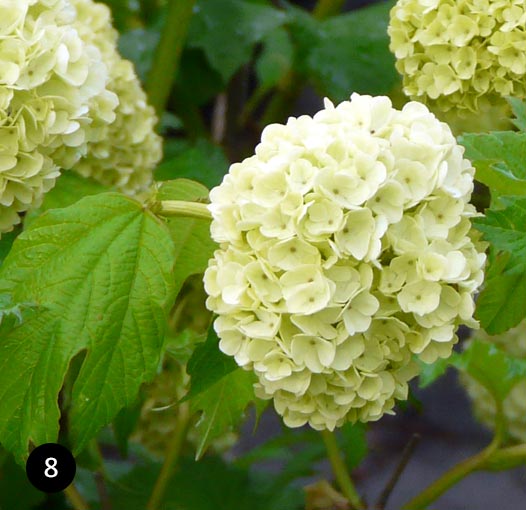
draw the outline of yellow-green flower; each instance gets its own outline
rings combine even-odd
[[[392,10],[388,30],[391,39],[390,48],[397,58],[396,67],[403,77],[404,92],[413,99],[432,104],[445,111],[453,108],[470,110],[476,112],[493,104],[502,104],[504,96],[526,97],[526,32],[524,28],[526,17],[526,5],[523,1],[509,0],[488,1],[472,0],[438,0],[431,2],[424,0],[399,0]]]
[[[289,427],[308,424],[317,429],[332,429],[348,421],[370,421],[392,411],[396,400],[407,398],[408,381],[417,374],[415,355],[427,362],[449,356],[456,339],[455,330],[461,322],[476,326],[473,317],[473,294],[483,281],[484,248],[470,231],[470,217],[476,213],[469,203],[474,171],[446,124],[440,122],[423,104],[409,102],[401,111],[394,109],[388,97],[354,96],[335,107],[330,101],[313,117],[290,118],[286,125],[273,124],[265,128],[254,156],[233,165],[220,186],[211,190],[212,238],[221,245],[210,261],[204,277],[208,308],[218,314],[214,326],[220,339],[219,348],[258,376],[257,395],[270,399]]]

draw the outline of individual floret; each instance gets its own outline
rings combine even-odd
[[[336,107],[330,101],[313,117],[290,118],[286,125],[272,124],[265,129],[253,156],[231,166],[221,185],[211,190],[212,238],[221,245],[210,261],[204,278],[208,307],[218,315],[214,325],[220,339],[220,348],[246,369],[255,371],[260,381],[256,392],[263,398],[273,398],[275,407],[290,427],[308,423],[316,429],[332,429],[348,421],[372,421],[391,411],[397,399],[407,398],[407,382],[416,375],[415,354],[427,363],[450,355],[459,323],[475,326],[473,295],[483,280],[484,248],[470,228],[475,209],[468,203],[473,187],[474,170],[446,124],[439,122],[423,104],[410,102],[400,111],[393,109],[389,98],[354,95]]]

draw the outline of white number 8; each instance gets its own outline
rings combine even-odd
[[[48,478],[53,478],[57,476],[58,476],[58,470],[56,469],[57,463],[58,463],[56,458],[50,457],[45,459],[45,464],[46,468],[44,471],[44,475]]]

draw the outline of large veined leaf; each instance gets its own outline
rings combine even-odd
[[[198,0],[189,30],[188,41],[190,46],[203,49],[212,67],[218,71],[226,82],[243,64],[249,61],[255,44],[263,39],[265,35],[284,23],[286,18],[286,14],[271,6],[261,5],[241,0]]]
[[[291,31],[293,39],[297,46],[298,70],[312,79],[320,93],[327,95],[334,101],[347,100],[352,92],[375,94],[387,94],[400,79],[394,67],[395,60],[389,49],[389,39],[387,33],[389,12],[395,2],[391,1],[382,2],[321,21],[316,20],[300,9],[292,9],[292,18]]]
[[[510,253],[502,253],[490,261],[486,274],[483,290],[477,299],[476,316],[483,328],[490,334],[498,334],[518,325],[526,316],[526,273],[518,274],[504,274],[509,259]]]
[[[518,133],[510,131],[482,134],[467,134],[459,137],[459,142],[466,148],[465,157],[471,160],[476,169],[476,179],[489,187],[492,193],[492,198],[502,195],[526,195],[526,167],[524,163],[526,156],[526,133]]]
[[[48,211],[32,223],[29,229],[19,236],[0,270],[0,291],[12,294],[14,302],[33,302],[42,307],[0,341],[0,442],[21,461],[27,456],[29,445],[56,441],[59,428],[58,396],[71,360],[82,350],[86,353],[72,390],[68,432],[74,451],[79,452],[101,427],[111,421],[118,411],[135,400],[141,383],[153,377],[160,358],[167,310],[173,302],[174,292],[173,276],[174,246],[168,231],[163,223],[136,201],[114,192],[84,198],[70,207]]]
[[[24,218],[24,226],[27,228],[32,221],[45,211],[52,209],[66,207],[73,204],[82,198],[93,195],[114,190],[107,187],[90,178],[83,177],[71,171],[67,171],[57,181],[54,187],[45,194],[41,205],[36,209],[30,209],[26,214]]]
[[[503,209],[493,210],[491,209],[487,210],[484,218],[475,218],[473,222],[476,228],[484,234],[484,238],[491,243],[494,249],[510,253],[510,257],[507,264],[506,273],[513,273],[522,274],[526,273],[526,198],[508,197],[501,197],[500,202],[506,207]]]

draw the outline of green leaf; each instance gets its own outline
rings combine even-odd
[[[68,207],[84,197],[98,194],[112,190],[92,179],[83,177],[73,172],[69,171],[63,174],[57,181],[54,188],[45,194],[42,204],[38,208],[29,210],[24,219],[24,227],[26,228],[40,215],[47,210]]]
[[[160,357],[167,312],[174,299],[173,280],[174,247],[168,232],[162,223],[139,203],[116,193],[107,193],[84,198],[70,207],[48,211],[33,222],[29,229],[18,237],[0,271],[0,291],[12,292],[14,301],[37,303],[46,307],[0,340],[0,440],[20,461],[27,456],[29,443],[53,442],[57,440],[59,413],[57,398],[71,359],[83,350],[88,351],[72,390],[72,404],[69,415],[69,437],[75,452],[79,452],[101,427],[110,422],[120,409],[134,402],[141,384],[154,376]]]
[[[203,50],[196,48],[185,48],[182,53],[173,94],[178,98],[180,102],[185,102],[201,106],[211,100],[219,93],[225,89],[225,82],[220,73],[211,67]]]
[[[517,274],[526,273],[526,198],[518,197],[501,197],[500,201],[505,207],[504,209],[494,210],[492,209],[486,210],[485,217],[481,218],[474,218],[473,223],[477,229],[483,233],[486,240],[489,241],[494,249],[501,251],[509,252],[510,254],[505,273],[510,274]]]
[[[196,347],[187,365],[187,372],[191,377],[191,386],[185,400],[193,398],[209,388],[225,376],[238,369],[238,366],[233,358],[224,354],[219,348],[219,339],[213,327],[210,327],[206,341]]]
[[[210,221],[205,219],[197,219],[178,217],[173,217],[166,220],[166,224],[172,236],[175,245],[176,263],[174,275],[175,292],[179,292],[184,282],[190,275],[203,273],[208,265],[208,261],[217,247],[210,237]],[[160,187],[157,196],[157,200],[175,200],[196,201],[208,198],[208,189],[198,183],[185,179],[176,179],[178,180],[163,182]]]
[[[298,47],[298,69],[311,78],[320,92],[336,101],[347,100],[352,92],[364,93],[376,95],[387,94],[400,79],[394,65],[396,60],[389,50],[389,39],[387,33],[390,10],[395,2],[391,0],[387,2],[382,2],[321,21],[314,20],[311,16],[298,9],[293,9],[293,22],[291,26],[292,36]]]
[[[228,432],[233,431],[241,422],[245,415],[245,411],[248,405],[255,400],[253,385],[256,381],[256,376],[251,372],[238,368],[223,376],[205,390],[190,398],[190,406],[193,413],[200,412],[200,417],[195,427],[198,438],[198,444],[196,450],[196,459],[201,458],[213,440]],[[199,377],[205,375],[200,372]]]
[[[0,510],[32,510],[40,503],[44,500],[44,494],[33,487],[29,481],[23,468],[16,464],[12,456],[8,456],[6,460],[0,464]]]
[[[14,303],[11,294],[0,294],[0,334],[3,336],[21,324],[34,313],[37,307],[36,304],[30,303]]]
[[[264,38],[262,52],[256,63],[256,72],[261,86],[265,88],[270,88],[278,84],[279,80],[292,68],[294,49],[288,33],[284,28],[279,27]]]
[[[471,160],[476,169],[476,179],[489,187],[493,195],[526,195],[526,167],[524,163],[526,156],[526,133],[518,133],[509,131],[484,134],[467,134],[459,137],[459,142],[466,148],[465,157]]]
[[[128,439],[135,429],[139,420],[143,403],[144,403],[143,398],[139,397],[131,406],[121,409],[115,417],[113,421],[112,426],[117,446],[122,457],[128,457]]]
[[[359,422],[355,424],[347,423],[339,429],[338,440],[342,452],[344,453],[348,469],[351,470],[359,466],[363,459],[366,457],[368,450],[366,435],[367,428],[365,424]]]
[[[515,126],[521,131],[526,131],[526,102],[518,98],[510,97],[506,98],[512,109],[512,111],[515,117],[512,121]]]
[[[430,364],[426,363],[419,359],[420,358],[415,357],[416,362],[419,364],[420,368],[418,383],[419,381],[419,387],[423,389],[429,386],[445,373],[450,364],[449,359],[439,358],[435,362]]]
[[[526,273],[520,274],[504,274],[510,255],[506,252],[490,260],[489,266],[486,272],[484,287],[477,300],[476,316],[484,330],[493,335],[502,333],[518,325],[526,316]]]
[[[475,339],[470,344],[466,350],[459,354],[455,354],[452,359],[452,364],[457,368],[466,372],[483,385],[498,401],[502,401],[508,394],[514,385],[520,380],[526,378],[526,360],[521,360],[510,356],[496,346],[492,343]]]
[[[254,45],[265,37],[269,33],[285,22],[287,16],[283,12],[270,6],[261,5],[240,0],[197,0],[196,9],[190,25],[188,40],[189,46],[203,49],[211,65],[222,77],[225,82],[244,64],[250,60]]]
[[[160,181],[171,180],[179,178],[185,178],[198,181],[209,189],[219,184],[228,170],[229,164],[223,151],[221,148],[203,139],[193,142],[186,140],[172,140],[166,144],[165,150],[166,154],[164,161],[155,171],[155,178]]]

